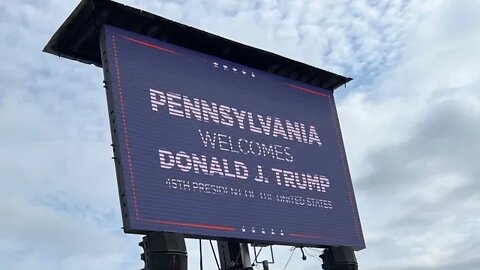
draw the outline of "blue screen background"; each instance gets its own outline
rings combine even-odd
[[[111,96],[109,107],[115,115],[115,131],[112,135],[119,140],[116,150],[122,166],[117,167],[120,184],[125,193],[128,222],[124,222],[126,232],[170,231],[183,233],[195,237],[218,238],[234,238],[249,241],[308,246],[351,246],[358,250],[365,246],[342,141],[332,92],[250,68],[153,39],[111,27],[105,27],[105,40],[108,92]],[[165,105],[157,111],[151,110],[149,88],[165,92],[172,92],[221,104],[265,116],[270,116],[315,126],[322,143],[321,147],[261,134],[212,122],[208,123],[170,115]],[[158,149],[165,149],[172,152],[182,151],[212,156],[231,161],[237,160],[247,164],[251,176],[245,180],[185,172],[175,168],[168,170],[160,167]],[[289,147],[294,160],[289,162],[261,156],[248,155],[204,147],[198,129],[230,136],[235,140],[240,139]],[[324,192],[297,189],[277,185],[270,168],[324,175],[330,180],[330,187]],[[256,197],[219,195],[168,188],[167,179],[181,179],[253,191]],[[332,201],[333,209],[329,209],[276,202],[278,194],[287,196],[291,195]],[[253,181],[257,165],[262,165],[266,176],[270,179],[269,184]],[[274,197],[271,201],[260,199],[259,193],[269,193]],[[229,66],[225,71],[223,65]]]

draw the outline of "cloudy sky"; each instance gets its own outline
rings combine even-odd
[[[480,18],[480,1],[314,0],[266,0],[262,1],[194,0],[159,1],[125,0],[124,3],[234,40],[264,49],[335,72],[349,76],[356,79],[335,93],[367,248],[357,253],[360,269],[417,269],[440,270],[453,269],[474,270],[480,267]],[[43,46],[79,2],[76,1],[25,0],[0,2],[0,269],[103,269],[141,269],[139,237],[122,234],[116,183],[110,143],[105,95],[101,85],[103,78],[101,69],[42,53]],[[305,263],[297,249],[286,269],[320,269],[321,262],[311,256]],[[276,262],[270,269],[283,269],[291,252],[289,247],[275,247]],[[198,246],[196,241],[188,241],[190,269],[198,269]],[[215,269],[212,254],[205,251],[207,269]],[[320,253],[309,249],[311,255]]]

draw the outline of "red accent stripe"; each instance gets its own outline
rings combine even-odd
[[[162,47],[146,42],[135,39],[129,37],[123,36],[119,36],[127,40],[141,45],[159,50],[173,54],[177,55],[181,55],[181,54],[175,51]]]
[[[126,114],[124,106],[124,102],[121,82],[120,75],[120,71],[119,67],[117,50],[116,43],[116,36],[112,34],[112,41],[114,52],[115,65],[116,73],[118,88],[118,92],[120,100],[121,109],[123,126],[124,131],[125,135],[125,142],[127,154],[128,161],[128,165],[130,176],[130,181],[132,189],[133,196],[134,202],[134,207],[137,220],[140,220],[140,216],[139,211],[135,186],[135,181],[133,173],[132,164],[132,160],[130,151],[130,147],[128,137],[128,132],[126,120]]]
[[[349,173],[348,166],[346,158],[346,153],[342,139],[340,127],[339,122],[338,115],[335,108],[334,101],[330,98],[329,100],[332,117],[332,121],[335,126],[336,135],[337,139],[337,143],[340,150],[343,151],[343,155],[341,155],[341,158],[344,171],[344,175],[345,179],[348,189],[348,193],[351,209],[353,215],[354,223],[357,234],[357,238],[362,241],[362,235],[360,231],[360,223],[359,219],[358,214],[355,210],[356,209],[356,205],[354,201],[353,186],[351,178]]]
[[[332,239],[333,241],[333,238],[317,236],[315,235],[298,234],[290,234],[288,235],[292,237],[303,238],[320,239]]]
[[[313,90],[298,86],[292,84],[288,84],[287,82],[287,85],[298,90],[299,90],[313,94],[319,95],[327,97],[331,98],[330,97],[330,96],[326,94],[321,93]]]
[[[126,129],[125,114],[124,110],[122,113],[125,131],[127,150],[128,155],[132,189],[133,189],[134,201],[136,216],[137,220],[140,220],[148,222],[164,224],[206,229],[228,231],[235,231],[235,228],[222,226],[201,224],[177,222],[171,221],[140,219],[135,189],[132,167],[128,142],[128,133]],[[334,106],[332,100],[332,96],[299,86],[287,83],[287,85],[295,89],[309,93],[326,97],[329,99],[330,107],[334,124],[336,127],[337,142],[341,149],[345,151],[340,139],[338,121],[336,123]],[[353,197],[353,188],[350,180],[350,184],[348,179],[350,179],[347,167],[345,158],[342,156],[345,178],[350,189],[349,192],[349,197],[352,209],[352,213],[354,213],[354,221],[357,232],[358,239],[361,239],[358,216],[355,216]],[[141,45],[177,55],[181,55],[180,53],[146,42],[123,36],[119,36],[127,40]],[[112,35],[115,53],[115,59],[117,71],[117,78],[121,99],[121,103],[123,103],[123,96],[121,92],[120,77],[115,43],[115,39]],[[292,237],[318,239],[332,239],[334,238],[323,237],[314,235],[298,234],[288,234]],[[123,104],[121,109],[123,110]]]
[[[147,219],[141,219],[146,222],[147,222],[163,224],[172,225],[182,226],[187,227],[200,228],[214,230],[230,231],[234,231],[237,230],[233,227],[229,227],[214,225],[201,224],[191,223],[180,222],[170,221],[155,220]]]
[[[332,121],[334,125],[337,139],[337,143],[340,150],[343,151],[343,155],[341,155],[341,159],[344,171],[345,180],[348,187],[348,193],[351,209],[353,215],[355,230],[356,228],[357,238],[360,240],[362,240],[360,229],[360,222],[358,216],[358,214],[355,210],[355,206],[352,183],[350,175],[348,171],[348,167],[346,159],[345,149],[341,138],[339,122],[335,116],[337,115],[333,99],[333,96],[328,95],[309,89],[295,85],[286,83],[287,85],[298,90],[317,95],[324,96],[328,98],[331,112],[332,116]],[[289,234],[294,237],[312,238],[327,239],[321,237],[305,235],[301,234]]]

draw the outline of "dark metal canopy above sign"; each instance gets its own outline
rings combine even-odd
[[[257,69],[330,90],[333,90],[353,79],[330,72],[266,51],[236,42],[165,18],[112,1],[102,0],[82,0],[69,17],[56,32],[45,47],[44,51],[52,54],[101,67],[101,61],[99,44],[100,30],[105,23],[114,26],[190,49],[218,57]]]

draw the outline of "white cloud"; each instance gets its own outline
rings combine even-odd
[[[477,180],[480,175],[476,162],[480,132],[480,78],[478,74],[480,67],[480,3],[473,1],[169,1],[158,2],[131,0],[127,4],[239,41],[356,78],[348,89],[337,92],[337,103],[368,249],[357,253],[361,269],[451,269],[458,265],[467,270],[477,268],[479,261],[480,200]],[[97,269],[140,268],[138,237],[122,235],[114,170],[111,155],[105,97],[101,86],[102,74],[100,69],[40,53],[43,45],[78,3],[47,1],[23,1],[19,3],[0,3],[1,62],[0,67],[0,193],[1,199],[0,212],[0,269]],[[320,262],[312,258],[303,263],[297,250],[288,268],[319,269]],[[282,269],[291,254],[287,247],[276,248],[276,262],[270,269]],[[192,269],[198,266],[197,241],[188,241]],[[213,257],[206,251],[206,265],[214,267]],[[204,250],[209,250],[208,242],[204,242]]]

